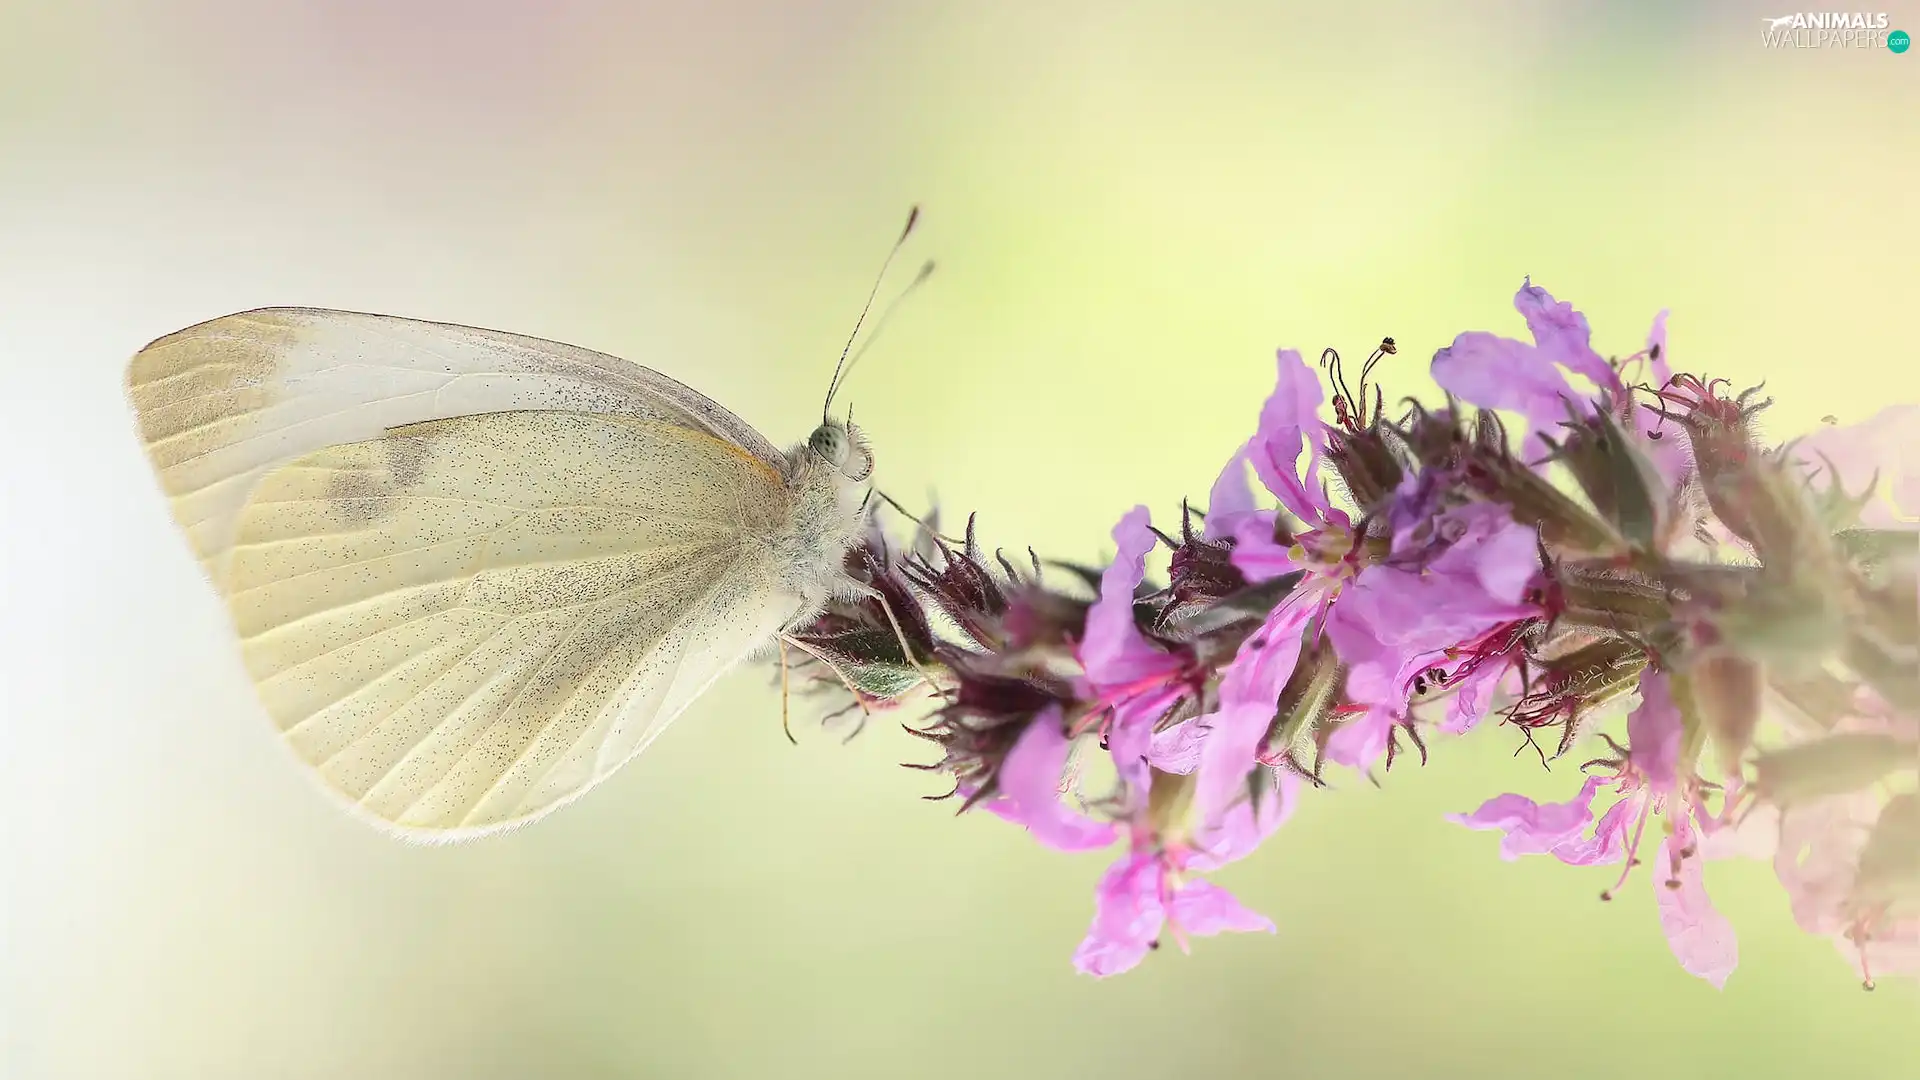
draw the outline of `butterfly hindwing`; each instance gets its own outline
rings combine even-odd
[[[325,784],[380,822],[421,838],[459,838],[531,820],[586,791],[634,755],[729,666],[777,631],[799,600],[772,587],[766,554],[756,540],[784,510],[785,491],[764,463],[702,432],[666,423],[583,413],[513,411],[413,425],[374,439],[324,449],[267,472],[240,513],[228,564],[227,600],[261,699],[294,752]]]

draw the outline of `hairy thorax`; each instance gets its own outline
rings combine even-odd
[[[862,535],[867,518],[868,482],[855,480],[815,455],[804,443],[789,451],[786,485],[791,511],[783,525],[767,537],[769,553],[785,587],[804,601],[794,620],[802,622],[815,616],[832,597],[850,595],[859,591],[845,572],[846,555]]]

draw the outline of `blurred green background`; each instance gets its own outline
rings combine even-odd
[[[0,362],[5,363],[5,883],[5,1077],[1307,1077],[1920,1076],[1920,997],[1909,984],[1868,995],[1829,943],[1800,935],[1764,865],[1714,865],[1708,885],[1741,930],[1742,965],[1723,994],[1677,970],[1644,883],[1610,906],[1595,899],[1613,872],[1497,860],[1494,841],[1441,820],[1499,791],[1566,792],[1492,727],[1375,787],[1345,776],[1223,882],[1279,924],[1278,935],[1209,940],[1102,983],[1069,967],[1106,856],[1056,856],[995,819],[953,820],[939,779],[897,767],[928,752],[886,721],[848,745],[808,724],[790,747],[766,667],[736,674],[627,772],[539,827],[462,848],[410,849],[349,821],[301,780],[254,703],[218,605],[165,514],[120,397],[124,360],[155,335],[258,304],[334,306],[501,327],[630,356],[708,391],[781,444],[802,437],[874,268],[910,202],[927,208],[910,256],[942,264],[848,387],[894,496],[979,513],[987,542],[1096,560],[1119,513],[1143,500],[1166,520],[1250,430],[1280,345],[1365,351],[1385,333],[1401,343],[1390,386],[1417,391],[1430,353],[1464,328],[1524,333],[1509,301],[1525,273],[1590,314],[1601,351],[1632,352],[1665,306],[1677,365],[1770,386],[1778,435],[1920,396],[1913,344],[1920,58],[1877,50],[1767,50],[1755,3],[646,4],[236,1],[0,6]],[[1920,6],[1900,0],[1892,24],[1920,30]]]

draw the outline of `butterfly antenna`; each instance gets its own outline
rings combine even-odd
[[[908,296],[930,277],[936,266],[934,261],[930,260],[924,263],[914,279],[891,300],[877,320],[874,328],[847,362],[845,369],[839,380],[842,385],[866,353],[880,338],[886,326]],[[848,422],[851,427],[851,405]]]
[[[823,424],[828,420],[831,403],[842,378],[849,354],[893,259],[916,225],[920,211],[916,204],[911,209],[906,223],[883,263],[860,315],[838,362],[823,405]]]

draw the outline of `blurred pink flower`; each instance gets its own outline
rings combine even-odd
[[[1873,484],[1875,496],[1862,511],[1862,523],[1882,530],[1920,527],[1920,404],[1889,404],[1864,423],[1841,427],[1825,427],[1793,444],[1794,457],[1822,477],[1826,483],[1838,482],[1849,495],[1858,496]],[[1839,475],[1827,476],[1829,465]]]
[[[1893,803],[1869,789],[1792,805],[1780,812],[1778,851],[1773,860],[1775,871],[1788,894],[1794,918],[1803,931],[1831,938],[1843,955],[1859,967],[1863,981],[1871,987],[1875,976],[1896,974],[1920,978],[1920,911],[1863,896],[1858,886],[1862,857],[1877,824]]]

